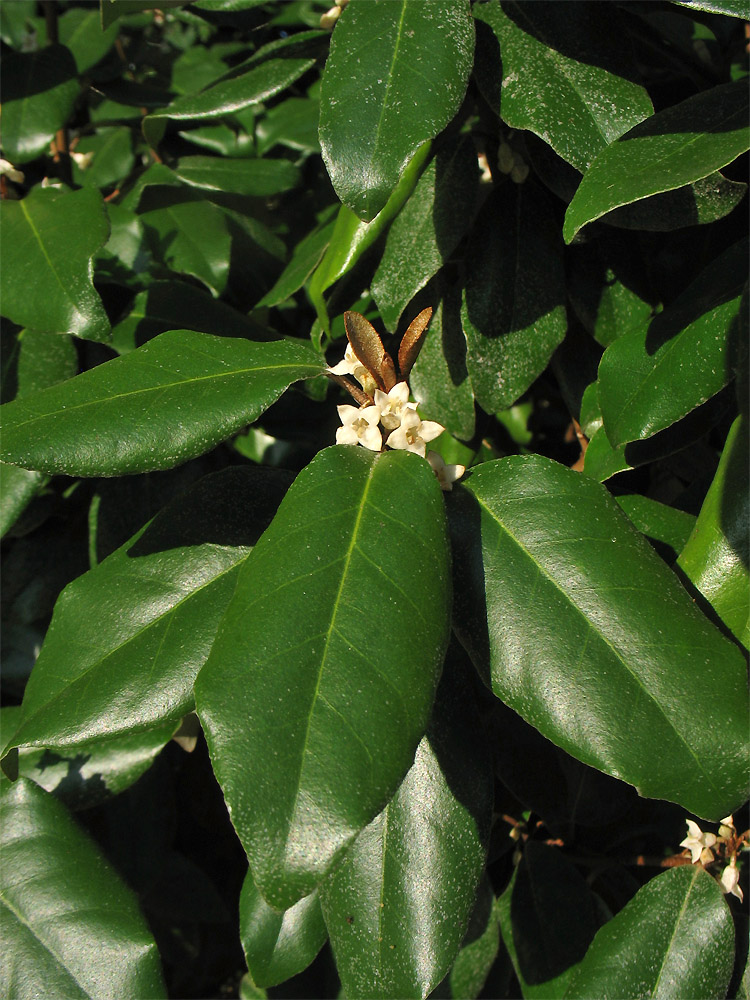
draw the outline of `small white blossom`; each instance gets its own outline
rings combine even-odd
[[[380,407],[382,426],[387,430],[392,431],[400,426],[403,414],[409,409],[416,410],[414,406],[409,404],[409,385],[403,381],[398,383],[387,393],[377,389],[374,394],[374,403]]]
[[[336,407],[343,425],[336,432],[336,443],[341,444],[361,444],[372,451],[380,451],[382,446],[382,436],[378,426],[380,418],[379,406],[371,405],[360,409],[354,406],[344,404]]]
[[[14,167],[12,163],[4,159],[0,159],[0,176],[7,176],[12,181],[19,184],[24,182],[25,178],[24,173]]]
[[[409,408],[403,412],[400,425],[396,430],[392,431],[387,440],[388,447],[412,451],[424,458],[426,451],[426,443],[438,437],[446,429],[435,421],[422,421],[415,409]]]
[[[90,151],[85,153],[79,153],[74,151],[70,153],[70,157],[83,172],[89,167],[94,156],[94,152]]]
[[[734,824],[733,815],[730,815],[719,821],[720,823],[718,835],[720,840],[728,840],[735,836],[736,832]]]
[[[732,858],[728,867],[725,868],[721,878],[721,884],[725,893],[735,895],[742,903],[743,899],[743,893],[738,884],[739,878],[739,872],[736,866],[736,859]]]
[[[462,477],[465,471],[465,466],[457,464],[446,464],[441,455],[433,451],[429,451],[426,456],[428,461],[434,472],[443,491],[452,491],[453,483]]]
[[[365,392],[372,396],[377,388],[377,383],[372,375],[356,356],[350,344],[347,344],[344,358],[335,367],[329,367],[329,371],[334,374],[343,376],[348,375],[352,375],[359,383]]]
[[[332,7],[324,14],[320,17],[320,27],[325,30],[331,30],[334,26],[340,15],[342,9],[341,5],[337,4]]]
[[[708,864],[715,859],[711,848],[717,843],[717,837],[712,833],[704,833],[695,821],[687,820],[688,835],[679,845],[685,847],[691,851],[691,861],[694,865],[700,861],[704,865]]]

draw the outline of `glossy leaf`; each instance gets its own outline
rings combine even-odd
[[[188,156],[180,159],[174,170],[178,178],[186,184],[199,188],[233,193],[256,197],[266,197],[286,191],[296,186],[300,179],[300,171],[291,161],[280,159],[231,159],[209,156]]]
[[[2,75],[3,107],[3,155],[15,164],[25,163],[46,152],[51,141],[70,116],[79,91],[76,64],[69,50],[61,45],[48,45],[33,52],[8,52],[3,56]]]
[[[43,488],[48,478],[41,473],[6,464],[0,462],[0,537],[4,536],[13,526],[32,500]]]
[[[467,136],[441,148],[425,169],[413,193],[389,229],[383,254],[371,285],[371,289],[387,329],[394,332],[404,310],[414,296],[440,268],[453,252],[470,225],[476,194],[478,173],[475,148]]]
[[[11,743],[59,748],[148,729],[165,722],[176,724],[193,706],[192,685],[209,652],[219,622],[231,598],[239,570],[261,532],[270,521],[288,482],[282,474],[238,466],[207,478],[162,511],[157,518],[106,559],[67,586],[56,604],[53,620],[25,691],[23,719]],[[87,609],[100,604],[101,595],[108,595],[102,613],[92,616]]]
[[[105,30],[121,17],[140,12],[153,10],[157,0],[99,0],[102,29]],[[159,0],[160,9],[178,8],[184,5],[185,0]]]
[[[654,112],[648,93],[638,83],[634,64],[621,40],[625,30],[617,11],[591,2],[563,6],[554,2],[519,3],[506,1],[475,6],[475,16],[489,27],[492,33],[478,25],[477,78],[484,97],[509,128],[532,130],[581,173],[607,145]]]
[[[325,367],[308,345],[290,340],[262,343],[216,337],[190,331],[168,331],[134,351],[33,396],[7,404],[0,411],[3,417],[2,461],[53,473],[88,476],[116,475],[170,468],[208,450],[257,418],[294,381],[319,375]],[[158,406],[158,423],[151,419]]]
[[[750,443],[747,417],[737,416],[728,436],[716,474],[707,494],[692,533],[679,557],[678,564],[691,581],[710,603],[725,624],[746,646],[750,645],[750,548],[747,529],[750,512],[748,492]]]
[[[683,187],[663,192],[617,208],[602,217],[602,222],[609,225],[629,229],[640,229],[650,232],[666,232],[691,226],[707,224],[724,218],[740,203],[747,193],[747,184],[727,179],[717,171]]]
[[[734,954],[734,935],[731,913],[716,882],[700,865],[671,869],[648,882],[623,909],[599,931],[565,995],[565,999],[599,997],[603,1000],[630,1000],[648,995],[673,1000],[689,997],[725,996],[732,969]]]
[[[196,682],[196,700],[215,770],[260,891],[270,904],[284,910],[316,888],[339,854],[389,801],[409,767],[426,727],[447,641],[449,596],[448,555],[442,496],[429,465],[417,456],[397,450],[378,455],[361,448],[338,446],[321,451],[298,477],[242,574],[209,659]]]
[[[750,4],[745,0],[672,0],[680,6],[737,17],[747,21],[750,17]]]
[[[467,368],[476,399],[487,412],[492,413],[512,405],[546,367],[554,350],[563,340],[566,329],[564,273],[559,229],[543,191],[529,183],[520,187],[508,181],[488,198],[471,235],[466,265],[467,275],[462,317],[468,345]]]
[[[475,907],[470,919],[466,935],[449,975],[451,995],[456,1000],[465,1000],[479,997],[490,970],[498,954],[500,942],[499,921],[499,910],[488,879],[485,876],[479,885]]]
[[[320,138],[324,161],[339,199],[364,221],[371,221],[387,203],[405,167],[422,144],[439,133],[453,117],[465,95],[474,50],[474,30],[468,2],[460,0],[450,4],[405,0],[355,5],[337,22],[321,86]]]
[[[270,291],[265,294],[258,304],[258,308],[277,305],[286,300],[303,286],[318,265],[332,238],[335,222],[331,221],[310,233],[297,244],[286,267]]]
[[[179,97],[168,106],[149,115],[143,121],[143,133],[150,145],[157,146],[163,137],[168,121],[201,121],[215,119],[265,101],[285,89],[315,64],[315,57],[310,53],[324,35],[320,32],[304,32],[281,41],[286,44],[277,47],[275,56],[261,50],[245,63],[226,74],[225,79],[218,81],[201,92]]]
[[[84,159],[82,167],[74,158],[73,167],[74,180],[78,184],[104,188],[122,182],[132,170],[135,161],[131,130],[124,126],[115,128],[103,128],[98,130],[96,135],[83,137],[76,145],[76,154],[85,157],[91,153],[91,160],[87,163]]]
[[[321,886],[321,900],[341,981],[347,997],[426,997],[445,976],[458,953],[474,903],[476,890],[484,864],[491,818],[492,779],[467,678],[451,669],[450,658],[438,692],[433,718],[408,774],[386,809],[360,834],[331,878]]]
[[[42,985],[46,995],[105,1000],[115,996],[165,997],[156,946],[132,893],[56,799],[25,778],[13,783],[0,781],[0,805],[3,821],[0,827],[0,845],[3,855],[0,918],[5,946],[0,988],[4,996],[21,998],[38,996]]]
[[[255,134],[259,155],[263,156],[271,149],[278,145],[305,153],[319,152],[318,126],[319,108],[318,102],[307,98],[291,97],[266,111],[265,115],[258,123]]]
[[[737,339],[736,318],[747,277],[747,242],[740,241],[711,263],[685,291],[651,322],[616,340],[603,355],[599,368],[598,397],[607,436],[614,447],[632,441],[647,438],[668,427],[720,391],[734,376],[732,363]]]
[[[667,547],[671,550],[672,562],[682,550],[695,525],[695,516],[686,512],[639,494],[614,495],[620,507],[639,531],[651,541]]]
[[[597,483],[540,456],[514,457],[477,466],[449,496],[454,549],[456,612],[453,626],[494,693],[548,738],[576,758],[636,786],[641,795],[674,800],[702,817],[719,819],[744,801],[748,718],[745,668],[741,654],[698,610],[672,574]]]
[[[240,935],[249,970],[255,983],[262,987],[274,986],[305,970],[315,958],[328,937],[317,892],[302,899],[286,911],[280,912],[271,908],[261,895],[248,872],[243,884],[240,900]]]
[[[58,26],[60,40],[72,53],[79,74],[83,74],[99,62],[112,47],[117,36],[117,28],[113,25],[102,31],[100,14],[96,6],[91,5],[86,9],[76,8],[67,10],[59,17]]]
[[[748,149],[748,99],[745,81],[741,80],[711,88],[650,117],[607,147],[597,158],[586,173],[566,213],[563,234],[568,244],[582,227],[615,208],[663,191],[670,191],[703,178],[731,162]]]
[[[2,272],[2,314],[20,325],[51,333],[69,333],[87,339],[103,341],[109,337],[110,326],[101,301],[92,284],[92,257],[107,240],[109,226],[102,198],[98,191],[85,189],[75,192],[35,187],[22,201],[3,200],[0,204],[3,267]],[[35,295],[28,295],[29,284],[33,284]]]

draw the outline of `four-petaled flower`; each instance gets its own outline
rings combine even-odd
[[[694,865],[700,861],[704,865],[711,863],[714,859],[714,855],[711,849],[717,842],[717,837],[712,833],[704,833],[695,821],[687,820],[688,836],[679,844],[691,851],[691,861]]]
[[[393,431],[400,426],[402,417],[407,410],[415,410],[414,404],[409,404],[409,387],[406,381],[398,382],[387,394],[379,389],[374,392],[374,404],[380,407],[381,415],[381,423],[386,430]]]
[[[372,405],[360,408],[350,405],[343,404],[336,407],[343,425],[336,432],[336,443],[341,444],[361,444],[372,451],[380,451],[382,447],[382,436],[378,426],[380,419],[380,410],[378,406]]]
[[[440,435],[446,428],[434,421],[422,421],[415,409],[409,408],[402,413],[400,426],[388,436],[387,443],[390,448],[408,450],[425,457],[427,443]]]
[[[329,371],[333,374],[338,375],[352,375],[359,383],[365,392],[372,396],[377,389],[377,384],[373,376],[361,362],[354,352],[350,344],[347,344],[344,358],[335,367],[329,367]]]
[[[738,884],[739,878],[739,871],[736,866],[736,859],[732,857],[729,865],[724,870],[721,877],[721,884],[725,893],[735,895],[742,903],[743,899],[743,893]]]
[[[446,464],[441,455],[433,451],[429,451],[426,457],[436,476],[440,486],[443,491],[451,491],[453,487],[452,483],[461,478],[465,471],[465,466],[457,464]]]

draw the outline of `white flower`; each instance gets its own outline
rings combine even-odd
[[[721,883],[726,894],[731,894],[735,896],[741,901],[743,901],[743,891],[738,887],[739,876],[739,872],[736,866],[736,859],[732,858],[729,866],[724,869],[721,878]]]
[[[465,466],[456,464],[446,464],[441,455],[433,451],[427,453],[427,460],[435,473],[441,488],[444,491],[451,491],[453,487],[452,484],[463,476],[465,470]]]
[[[7,176],[12,181],[20,184],[24,182],[25,178],[24,173],[15,168],[12,163],[4,159],[0,159],[0,176]]]
[[[691,861],[694,865],[699,861],[705,865],[715,860],[711,848],[717,843],[717,837],[712,833],[704,833],[695,821],[687,820],[688,836],[679,845],[688,848],[691,853]]]
[[[371,405],[360,409],[354,406],[344,404],[336,407],[343,425],[336,432],[336,443],[341,444],[361,444],[372,451],[380,451],[382,446],[382,436],[378,426],[380,418],[379,406]]]
[[[382,426],[387,430],[392,431],[400,426],[402,417],[407,409],[416,410],[414,406],[409,404],[409,385],[403,381],[398,383],[387,393],[377,389],[374,394],[374,403],[380,407]]]
[[[400,426],[390,434],[387,440],[388,447],[408,450],[425,457],[426,443],[438,437],[446,428],[434,421],[422,421],[415,409],[408,408],[402,413]]]
[[[736,832],[733,819],[733,814],[721,820],[718,834],[720,840],[728,840],[735,836]]]
[[[337,4],[332,7],[324,14],[320,17],[320,28],[326,30],[331,30],[334,26],[340,15],[342,9],[341,5]]]
[[[372,396],[377,388],[377,384],[373,376],[359,360],[353,350],[350,344],[347,344],[344,359],[333,367],[329,367],[329,371],[337,375],[351,375],[357,380],[368,395]]]

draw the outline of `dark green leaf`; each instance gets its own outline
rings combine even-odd
[[[629,1000],[646,996],[658,996],[667,1000],[682,1000],[686,997],[725,997],[733,965],[734,935],[731,914],[718,885],[699,865],[671,869],[648,882],[621,911],[599,931],[565,994],[566,999],[598,997],[604,1000]]]
[[[262,987],[277,985],[305,970],[314,959],[328,937],[317,892],[303,898],[283,913],[273,909],[263,899],[249,872],[243,884],[240,900],[240,935],[249,970],[255,983]]]
[[[743,240],[733,246],[701,272],[694,282],[648,325],[617,339],[604,353],[599,368],[598,397],[607,436],[613,446],[647,438],[668,427],[720,391],[734,376],[733,365],[738,331],[736,321],[743,289],[747,279],[747,242]]]
[[[47,481],[47,477],[41,473],[20,468],[0,462],[0,537],[4,536],[13,526],[29,504],[44,486]]]
[[[454,627],[495,694],[551,740],[579,760],[636,786],[642,795],[677,801],[700,816],[719,819],[744,801],[748,722],[745,666],[740,651],[703,617],[669,570],[597,483],[539,455],[488,462],[474,469],[449,496],[454,546],[456,613]]]
[[[360,835],[330,879],[321,886],[321,900],[341,981],[347,997],[425,998],[447,973],[460,947],[475,900],[476,889],[484,866],[491,819],[492,777],[467,675],[453,670],[449,655],[429,728],[418,749],[415,762],[389,805]]]
[[[613,210],[601,218],[608,225],[629,229],[636,229],[654,232],[663,232],[716,221],[728,215],[746,195],[747,184],[729,180],[717,171],[692,184],[651,196]]]
[[[66,382],[0,408],[4,419],[1,460],[44,471],[74,475],[116,475],[170,468],[210,449],[258,417],[292,382],[320,374],[325,367],[308,345],[290,340],[264,343],[222,338],[185,330],[166,332],[135,351],[94,368]]]
[[[330,221],[303,238],[293,249],[291,259],[271,290],[259,301],[258,307],[279,305],[302,287],[318,265],[330,242],[334,231],[335,221]]]
[[[546,367],[554,350],[564,338],[566,327],[564,274],[559,229],[544,191],[531,183],[519,186],[507,181],[485,203],[471,237],[466,263],[467,275],[462,317],[468,345],[467,366],[475,398],[487,412],[493,413],[512,405]]]
[[[617,9],[593,3],[560,4],[555,2],[506,2],[475,5],[475,16],[490,27],[492,33],[478,25],[477,77],[482,93],[493,109],[510,128],[531,130],[549,144],[558,154],[583,173],[607,145],[654,112],[648,93],[637,83],[634,63],[622,41],[626,31]]]
[[[98,739],[152,729],[156,724],[171,722],[175,729],[181,717],[192,709],[192,684],[209,651],[218,625],[231,598],[238,573],[260,533],[270,521],[288,482],[282,474],[239,466],[207,478],[171,504],[121,548],[65,588],[56,605],[53,620],[25,691],[22,719],[11,744],[63,748]],[[103,594],[109,602],[94,616],[88,610],[101,604]]]
[[[117,27],[113,24],[106,30],[102,30],[100,14],[96,6],[92,5],[86,9],[76,8],[67,10],[59,18],[58,23],[59,39],[72,53],[79,74],[83,74],[101,60],[111,48],[117,36]]]
[[[583,226],[616,208],[664,191],[670,191],[703,178],[731,162],[748,149],[748,100],[746,80],[739,80],[704,91],[647,119],[607,147],[587,171],[566,213],[563,234],[568,244]]]
[[[748,456],[750,452],[747,417],[737,417],[729,433],[716,474],[707,494],[692,533],[680,555],[678,563],[690,580],[710,603],[725,624],[746,646],[750,646],[750,548],[747,528],[750,515]]]
[[[750,20],[750,4],[745,0],[672,0],[680,6],[732,16],[746,20]]]
[[[449,975],[451,995],[456,1000],[467,1000],[479,997],[490,970],[498,954],[500,942],[499,923],[499,909],[486,875],[480,883],[477,894],[477,901],[469,922],[467,933]]]
[[[209,658],[196,683],[197,703],[215,769],[259,889],[271,904],[284,910],[316,888],[338,855],[392,796],[412,762],[416,747],[425,731],[447,641],[450,585],[442,494],[427,462],[400,450],[377,455],[362,448],[338,446],[321,451],[297,479],[243,571]]]
[[[381,261],[370,286],[387,329],[394,332],[402,313],[415,294],[424,286],[450,256],[470,225],[476,194],[478,172],[474,144],[467,136],[442,147],[426,168],[411,196],[389,229]]]
[[[98,130],[97,135],[84,137],[77,143],[75,153],[84,157],[91,153],[91,160],[80,163],[74,156],[73,169],[74,179],[77,184],[88,185],[103,188],[123,181],[133,168],[135,157],[132,146],[132,134],[130,129],[124,126],[116,128],[105,128]]]
[[[661,543],[671,549],[671,562],[681,552],[695,524],[695,516],[639,494],[615,495],[618,504],[638,530],[653,542]]]
[[[270,109],[258,123],[255,134],[259,155],[263,156],[277,144],[304,153],[314,153],[320,150],[318,131],[319,106],[318,101],[307,98],[292,97]]]
[[[131,892],[56,799],[25,778],[14,783],[0,782],[0,801],[3,818],[0,835],[3,858],[0,915],[5,951],[0,989],[6,997],[30,998],[41,995],[106,1000],[116,996],[165,997],[156,946]]]
[[[69,333],[87,339],[104,341],[109,337],[110,326],[101,301],[92,284],[92,257],[108,238],[109,226],[102,198],[98,191],[87,189],[74,192],[36,187],[22,201],[0,201],[2,256],[2,310],[4,315],[20,325],[52,333]],[[28,293],[30,283],[34,289],[33,296]]]
[[[286,191],[296,186],[300,179],[299,169],[290,161],[282,159],[228,159],[210,156],[192,156],[181,158],[173,171],[182,182],[196,187],[257,197],[266,197]]]
[[[100,13],[103,31],[105,30],[121,17],[136,13],[153,10],[156,5],[160,9],[178,8],[184,5],[187,0],[148,0],[99,0]]]
[[[79,90],[75,60],[69,50],[61,45],[49,45],[34,52],[20,52],[10,51],[4,54],[2,63],[3,121],[3,155],[15,164],[24,163],[44,153],[55,134],[68,120]]]
[[[433,0],[392,0],[388,2],[355,4],[337,22],[321,87],[320,139],[325,163],[338,197],[363,220],[371,221],[387,203],[404,169],[421,144],[437,135],[451,120],[464,98],[474,50],[474,28],[467,0],[457,0],[449,5]]]

